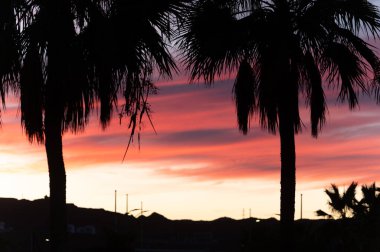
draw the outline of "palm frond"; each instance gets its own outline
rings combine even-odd
[[[160,72],[165,75],[171,77],[172,70],[177,70],[176,65],[170,53],[169,53],[167,44],[163,40],[161,35],[157,31],[155,27],[150,25],[149,23],[145,23],[145,25],[141,27],[141,36],[140,40],[142,45],[137,45],[138,50],[136,50],[136,53],[143,56],[146,55],[145,63],[153,64],[152,59],[155,62]]]
[[[368,1],[366,0],[348,0],[344,1],[336,0],[319,0],[311,2],[312,4],[307,5],[307,9],[314,13],[319,15],[318,19],[323,20],[322,25],[327,27],[334,23],[339,25],[342,28],[348,29],[356,34],[363,30],[368,35],[374,36],[378,36],[378,33],[380,25],[379,13],[377,7]]]
[[[365,71],[373,73],[373,81],[369,83],[368,91],[372,93],[375,97],[377,102],[380,103],[380,60],[375,52],[376,48],[365,41],[351,32],[350,30],[344,29],[338,27],[333,30],[341,39],[343,44],[344,43],[353,50],[363,59],[366,61],[362,63],[369,63],[367,64],[363,64]]]
[[[351,109],[356,107],[358,105],[358,101],[357,94],[356,90],[360,90],[364,92],[367,92],[366,86],[364,80],[366,76],[366,72],[364,68],[365,64],[357,55],[344,44],[332,42],[323,52],[323,60],[322,58],[323,71],[329,73],[329,80],[331,84],[336,81],[340,81],[340,87],[339,100],[343,101],[348,100],[349,106]]]
[[[355,199],[356,194],[357,182],[352,182],[343,194],[343,196],[342,198],[345,203],[346,206],[350,208],[352,208],[354,205],[356,201],[356,197]]]
[[[143,115],[147,115],[148,118],[154,130],[155,130],[151,120],[150,112],[151,112],[149,103],[147,101],[149,96],[157,93],[157,87],[153,84],[149,78],[150,74],[148,70],[148,73],[130,74],[127,77],[127,85],[124,93],[125,103],[122,107],[122,110],[120,114],[120,119],[125,115],[130,118],[128,127],[130,130],[130,136],[125,153],[124,152],[123,161],[125,158],[127,153],[131,143],[132,143],[138,125],[138,140],[140,144],[140,134]]]
[[[342,43],[344,43],[348,46],[351,46],[354,51],[359,55],[368,63],[371,68],[372,69],[368,69],[374,74],[373,78],[375,82],[380,82],[380,60],[378,56],[377,56],[375,52],[376,48],[365,41],[347,29],[337,28],[335,32],[342,39]]]
[[[44,84],[42,61],[38,46],[35,44],[30,44],[20,73],[20,88],[21,110],[21,123],[30,142],[36,141],[41,144],[44,140],[43,128],[43,120],[44,100],[43,102]]]
[[[297,64],[294,59],[290,65],[290,69],[288,83],[280,83],[280,88],[282,94],[279,99],[283,101],[278,106],[285,106],[283,105],[289,106],[290,110],[290,114],[288,116],[292,122],[294,131],[297,135],[302,129],[302,122],[300,117],[299,108],[299,83],[301,78],[299,69]]]
[[[226,6],[221,6],[211,1],[201,1],[199,5],[195,6],[193,10],[189,15],[188,21],[184,25],[182,34],[179,38],[179,47],[184,53],[182,60],[190,71],[190,75],[191,81],[203,77],[207,83],[211,83],[216,75],[220,75],[226,70],[231,71],[235,69],[239,66],[240,59],[240,50],[239,45],[243,40],[239,39],[242,35],[236,19],[233,14],[233,9]]]
[[[83,57],[84,53],[81,43],[76,37],[74,37],[68,50],[66,53],[66,59],[65,66],[67,73],[65,86],[63,93],[65,102],[64,107],[65,107],[64,116],[64,126],[65,130],[71,130],[74,132],[83,130],[89,119],[90,112],[93,108],[95,97],[94,86],[89,81],[87,77],[87,66]]]
[[[186,10],[191,2],[190,0],[164,0],[160,1],[152,0],[145,0],[141,1],[139,0],[134,4],[134,8],[137,3],[141,6],[141,11],[135,10],[135,15],[141,15],[141,13],[144,13],[151,24],[155,27],[161,32],[169,39],[172,35],[173,30],[171,26],[172,24],[173,18],[181,19],[183,15],[185,8]],[[150,6],[147,10],[146,6]]]
[[[276,71],[277,67],[274,63],[277,62],[276,58],[273,52],[262,50],[258,50],[262,52],[257,63],[259,71],[258,76],[259,83],[258,84],[258,102],[260,117],[260,123],[263,128],[268,129],[268,132],[275,133],[278,125],[278,119],[277,117],[278,113],[279,95],[280,97],[279,91],[277,87],[277,82],[279,77]]]
[[[329,11],[329,6],[327,5],[318,3],[318,1],[305,0],[300,2],[295,15],[295,30],[296,34],[300,37],[301,45],[306,51],[310,51],[318,53],[323,46],[325,41],[329,35],[329,33],[325,26],[328,24],[334,23],[328,15]]]
[[[15,12],[16,4],[14,1],[9,0],[5,0],[0,2],[0,69],[0,91],[1,101],[4,107],[5,105],[5,96],[8,92],[8,88],[10,87],[15,89],[15,85],[18,80],[18,75],[20,68],[20,45],[20,32],[18,29]]]
[[[363,201],[368,205],[372,205],[376,200],[378,194],[377,189],[378,189],[375,184],[375,183],[372,184],[368,186],[367,185],[363,185],[361,189],[363,196]]]
[[[335,0],[336,12],[337,16],[336,21],[341,27],[347,28],[353,31],[357,34],[363,29],[368,35],[377,36],[379,35],[380,19],[380,13],[375,5],[366,0],[351,0],[343,1]]]
[[[143,102],[145,95],[141,95],[141,90],[145,90],[147,81],[155,70],[163,75],[170,77],[173,70],[177,70],[175,63],[169,51],[169,47],[165,40],[170,35],[166,30],[170,22],[169,15],[177,15],[186,2],[181,0],[153,1],[146,0],[142,1],[111,1],[110,8],[103,12],[93,8],[91,11],[93,15],[83,33],[87,52],[86,57],[90,71],[89,80],[95,84],[95,92],[100,102],[100,119],[104,128],[108,125],[114,108],[117,104],[118,93],[122,93],[126,101],[120,115],[129,116],[131,120],[129,124],[134,135],[134,128],[139,124],[138,115],[145,114]],[[147,2],[151,8],[146,8]]]
[[[327,106],[323,89],[321,76],[320,71],[316,63],[316,61],[310,52],[307,52],[304,56],[304,63],[305,75],[305,80],[308,83],[307,88],[307,100],[310,107],[311,132],[314,137],[317,137],[319,132],[325,123],[326,117],[325,119],[326,110]]]
[[[249,127],[249,121],[254,111],[255,105],[256,105],[255,100],[255,94],[257,83],[256,79],[255,74],[250,64],[245,60],[240,64],[240,66],[234,84],[233,93],[236,106],[237,116],[238,123],[239,129],[243,134],[247,134]]]
[[[343,217],[345,217],[344,207],[345,208],[344,202],[338,188],[335,184],[331,184],[331,188],[330,189],[326,189],[325,192],[328,196],[330,200],[329,199],[328,204],[333,212],[335,212],[339,214]]]
[[[328,219],[332,219],[333,218],[332,215],[331,215],[320,209],[316,211],[315,210],[315,215],[319,217],[323,217]]]

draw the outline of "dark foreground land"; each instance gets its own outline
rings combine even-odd
[[[127,215],[117,214],[100,209],[91,209],[79,208],[72,204],[68,204],[68,213],[69,249],[74,252],[81,251],[170,252],[225,252],[268,251],[280,251],[279,232],[279,222],[275,219],[260,220],[255,218],[236,220],[228,218],[222,218],[212,221],[169,220],[155,212],[148,217],[135,218]],[[298,251],[340,251],[344,252],[373,251],[380,251],[380,227],[379,222],[365,219],[359,220],[348,219],[346,220],[301,220],[296,222],[296,238]],[[0,251],[8,252],[41,251],[48,251],[48,199],[44,199],[32,201],[1,198],[0,203]]]

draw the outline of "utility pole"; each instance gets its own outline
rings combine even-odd
[[[143,247],[143,221],[142,223],[143,219],[142,217],[143,213],[143,203],[141,200],[140,219],[140,239],[141,247]]]
[[[115,190],[114,195],[114,211],[116,215],[117,207],[117,190]]]
[[[300,205],[300,218],[302,221],[303,215],[302,217],[303,212],[302,214],[303,210],[303,204],[302,206],[303,202],[302,203],[303,199],[303,195],[301,192],[301,196],[300,194],[301,198]]]
[[[114,211],[115,221],[114,219],[115,223],[114,223],[115,225],[115,233],[117,230],[117,190],[115,190],[114,195]]]
[[[128,216],[128,194],[126,194],[126,213]]]
[[[143,214],[143,202],[141,200],[141,210],[140,208],[141,211],[140,216],[144,215]]]

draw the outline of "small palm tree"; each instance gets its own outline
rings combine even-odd
[[[360,216],[367,216],[371,218],[380,218],[380,188],[376,186],[375,181],[374,183],[368,186],[364,184],[361,188],[362,194],[362,198],[359,203],[362,207],[360,208],[364,209],[360,212]]]
[[[357,184],[356,182],[352,182],[346,190],[342,192],[342,195],[339,191],[339,189],[335,184],[331,184],[331,188],[330,189],[326,189],[325,192],[328,196],[330,200],[329,199],[328,204],[333,213],[339,214],[339,218],[345,219],[346,218],[353,215],[353,210],[357,204],[358,202],[356,198],[356,192]]]
[[[280,214],[284,243],[293,231],[296,176],[295,134],[300,132],[302,127],[299,111],[299,96],[303,94],[310,109],[311,133],[316,138],[325,121],[326,103],[324,92],[324,76],[326,81],[340,90],[338,97],[341,101],[348,101],[350,109],[358,104],[357,91],[363,91],[367,93],[375,87],[379,101],[380,60],[374,52],[373,47],[360,38],[359,33],[363,31],[369,37],[377,37],[380,26],[380,16],[376,6],[365,0],[273,0],[269,1],[259,0],[194,0],[179,35],[179,46],[184,55],[182,59],[190,72],[192,81],[203,78],[207,83],[212,83],[216,77],[226,73],[236,76],[233,90],[236,106],[239,129],[246,135],[249,129],[250,118],[254,115],[258,115],[261,126],[272,133],[279,132],[281,153],[281,199]],[[369,72],[373,73],[374,81],[367,81]]]

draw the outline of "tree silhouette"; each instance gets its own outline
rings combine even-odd
[[[29,140],[45,144],[49,169],[50,189],[51,251],[66,251],[66,178],[62,147],[62,135],[68,131],[76,133],[84,129],[88,121],[91,112],[99,102],[100,119],[104,129],[110,121],[114,107],[118,105],[118,97],[124,96],[124,103],[119,114],[130,117],[129,125],[132,136],[144,113],[149,113],[148,96],[156,91],[151,79],[154,69],[158,69],[159,73],[170,77],[175,65],[165,41],[171,34],[170,15],[177,15],[183,6],[180,0],[155,1],[151,0],[136,1],[110,0],[21,0],[1,2],[18,3],[9,9],[16,15],[20,30],[22,33],[20,47],[21,57],[10,55],[11,60],[16,59],[21,61],[20,80],[19,85],[21,104],[21,121]],[[8,45],[0,44],[1,49],[13,49]]]
[[[340,194],[339,189],[335,184],[331,184],[331,188],[325,189],[325,192],[329,198],[328,204],[333,213],[338,214],[338,217],[344,219],[348,217],[352,217],[362,219],[375,220],[376,218],[380,218],[380,188],[376,186],[375,182],[370,185],[361,185],[362,198],[360,200],[356,199],[356,193],[357,183],[352,181],[347,189]],[[322,217],[331,216],[321,210],[316,211],[316,215]]]
[[[362,195],[362,199],[358,202],[354,212],[355,217],[361,218],[362,217],[366,218],[366,217],[372,220],[379,219],[380,217],[380,188],[376,186],[375,182],[370,185],[363,185],[361,188]]]
[[[366,226],[365,232],[368,240],[367,241],[368,245],[371,249],[373,251],[379,250],[380,238],[378,234],[378,229],[380,217],[380,188],[376,186],[375,182],[368,186],[364,184],[361,188],[362,194],[362,199],[358,203],[358,208],[362,211],[357,211],[355,217],[365,222]]]
[[[356,190],[357,184],[356,182],[352,182],[346,190],[341,194],[340,195],[339,189],[335,184],[331,184],[331,188],[330,189],[326,189],[325,192],[328,196],[330,200],[329,199],[328,204],[331,209],[333,213],[338,213],[339,217],[343,219],[347,218],[349,214],[353,215],[353,210],[356,206],[358,202],[355,197],[356,195]]]
[[[216,77],[225,73],[236,74],[233,92],[235,98],[239,130],[247,135],[251,117],[256,114],[259,118],[262,127],[272,133],[279,131],[281,145],[281,221],[283,242],[291,241],[293,232],[296,174],[295,134],[301,132],[302,124],[299,113],[299,95],[303,95],[310,110],[311,134],[316,138],[325,121],[326,105],[324,90],[324,79],[332,86],[339,90],[338,100],[348,101],[350,109],[355,108],[358,103],[357,92],[362,91],[368,94],[375,88],[378,101],[380,94],[378,86],[380,74],[380,66],[379,59],[375,54],[372,46],[359,37],[361,31],[369,37],[377,37],[380,26],[379,13],[377,7],[365,0],[274,0],[270,1],[256,0],[194,0],[191,9],[187,13],[187,21],[183,24],[179,38],[179,46],[183,53],[183,61],[190,72],[192,81],[203,78],[208,83],[212,83]],[[373,74],[373,81],[368,81],[369,73]]]

